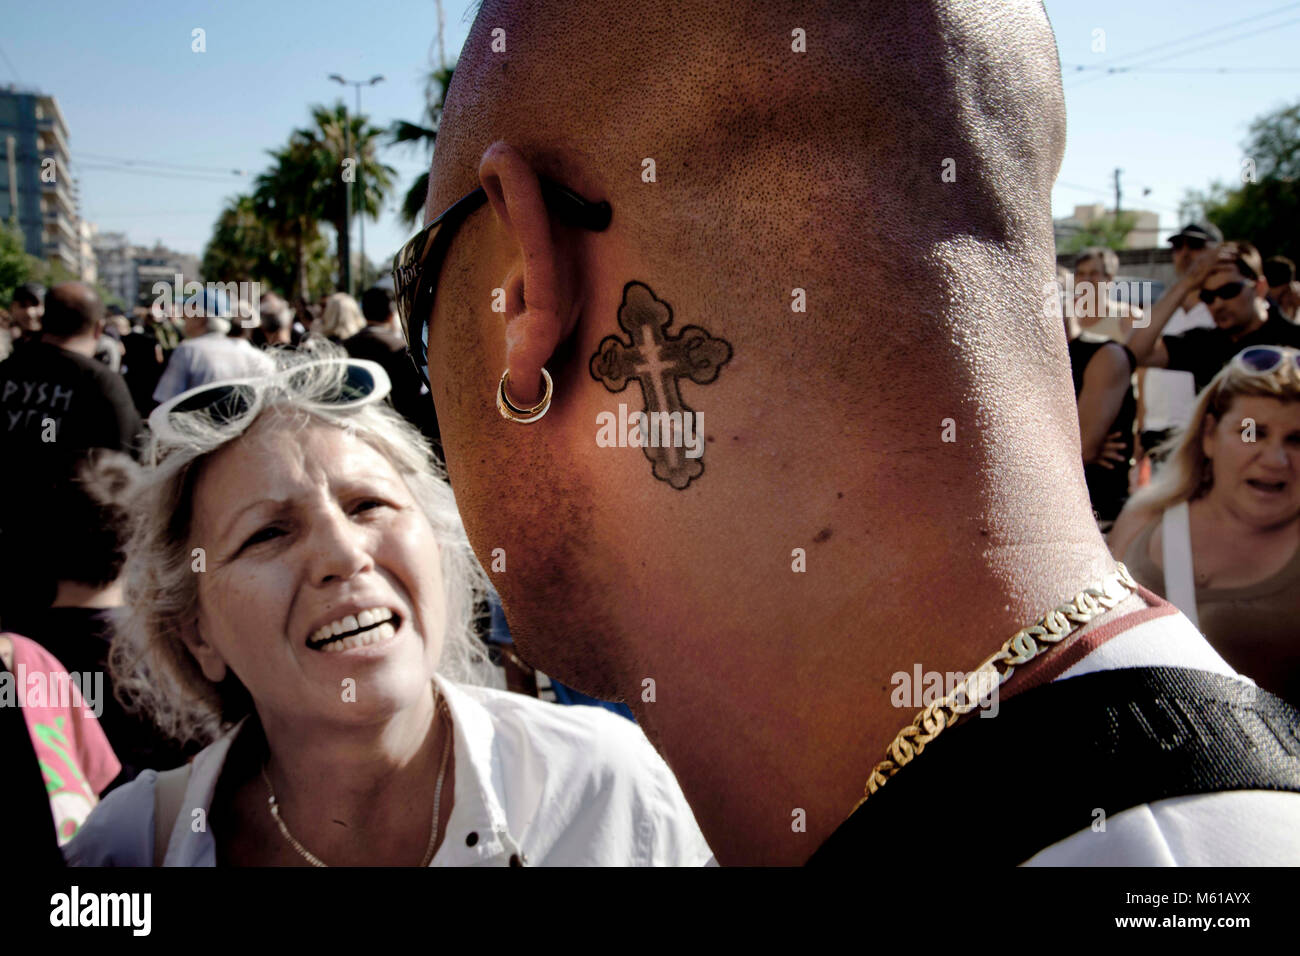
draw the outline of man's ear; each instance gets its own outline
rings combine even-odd
[[[227,675],[227,666],[217,650],[203,640],[198,622],[193,622],[181,627],[181,638],[200,667],[205,677],[213,683],[220,683]]]
[[[504,335],[511,400],[522,406],[533,405],[541,396],[543,387],[541,372],[566,334],[573,303],[569,266],[558,251],[536,171],[516,149],[504,142],[494,143],[486,150],[480,162],[479,177],[498,222],[507,233],[517,265],[504,280],[506,320]]]

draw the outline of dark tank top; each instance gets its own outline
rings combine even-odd
[[[1230,666],[1294,705],[1300,705],[1300,547],[1289,563],[1275,574],[1251,585],[1236,588],[1196,587],[1195,591],[1200,630]],[[1158,519],[1149,523],[1137,536],[1121,559],[1139,584],[1167,599],[1163,569],[1150,557],[1151,539],[1161,523]]]
[[[1099,521],[1115,521],[1128,497],[1129,467],[1117,463],[1112,470],[1093,464],[1088,464],[1084,470],[1093,511]],[[1110,340],[1096,341],[1081,336],[1069,342],[1069,351],[1076,401],[1081,393],[1086,369],[1099,350],[1107,346],[1115,346],[1123,349],[1129,364],[1130,376],[1136,367],[1136,360],[1129,349]],[[1123,454],[1131,460],[1134,452],[1133,428],[1136,415],[1136,403],[1131,384],[1126,391],[1117,416],[1105,431],[1107,435],[1117,431],[1122,433],[1124,444]]]

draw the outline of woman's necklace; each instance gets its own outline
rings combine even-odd
[[[436,709],[436,719],[443,719],[447,726],[435,788],[432,826],[428,845],[419,866],[427,867],[433,858],[439,833],[440,797],[451,749],[453,735],[448,711],[444,699],[440,698]],[[314,867],[324,867],[329,866],[305,848],[291,833],[281,817],[276,797],[264,762],[261,771],[269,793],[268,806],[280,832],[289,844],[306,860]]]

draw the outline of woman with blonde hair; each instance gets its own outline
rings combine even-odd
[[[334,346],[279,354],[272,376],[204,385],[157,408],[150,417],[155,465],[132,502],[134,529],[125,566],[126,609],[109,658],[116,686],[172,737],[206,744],[189,766],[159,774],[148,770],[100,804],[65,853],[71,863],[86,865],[470,865],[703,864],[712,856],[670,771],[636,726],[599,708],[563,707],[483,685],[489,670],[470,618],[482,575],[466,540],[451,489],[432,462],[426,440],[382,401],[391,384],[377,363],[333,357]]]
[[[1171,456],[1150,485],[1131,498],[1107,539],[1115,557],[1124,562],[1139,583],[1169,600],[1194,621],[1227,662],[1266,689],[1293,702],[1300,701],[1300,351],[1279,346],[1254,346],[1239,353],[1199,394],[1189,426],[1166,444]]]
[[[355,299],[347,293],[337,292],[327,298],[323,314],[313,331],[334,343],[340,344],[366,327],[366,321]]]

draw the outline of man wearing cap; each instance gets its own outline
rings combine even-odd
[[[1128,345],[1142,366],[1191,371],[1198,393],[1240,350],[1257,345],[1282,345],[1300,348],[1300,328],[1287,321],[1267,297],[1268,289],[1259,252],[1249,242],[1237,241],[1199,252],[1190,269],[1154,304],[1150,326],[1136,330]],[[1163,335],[1177,305],[1183,304],[1193,292],[1209,307],[1216,327],[1210,329],[1192,329],[1179,336]]]
[[[1182,426],[1190,417],[1196,393],[1194,380],[1191,374],[1181,370],[1150,367],[1138,369],[1138,417],[1141,447],[1148,454],[1167,439],[1174,429]],[[1186,275],[1196,256],[1205,249],[1217,247],[1222,241],[1222,233],[1215,225],[1204,222],[1188,224],[1169,239],[1175,271],[1179,277]],[[1193,328],[1214,329],[1214,321],[1208,307],[1199,300],[1198,290],[1193,290],[1178,303],[1164,330],[1165,337],[1180,335]]]
[[[209,290],[185,302],[184,315],[185,339],[170,356],[167,366],[153,394],[153,399],[160,403],[186,391],[211,382],[233,378],[256,377],[273,371],[273,361],[244,338],[229,338],[230,323],[228,303],[219,291]]]

